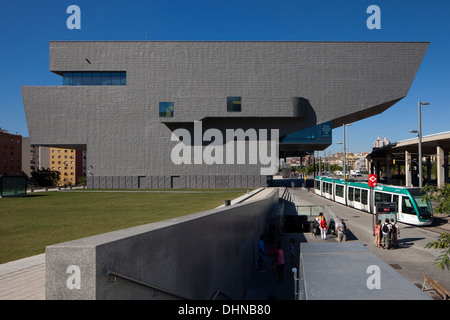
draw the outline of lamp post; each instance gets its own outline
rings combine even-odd
[[[418,101],[418,121],[419,125],[418,130],[418,139],[419,159],[419,187],[422,188],[423,186],[422,178],[423,174],[422,169],[422,137],[421,118],[421,106],[424,105],[431,105],[429,104],[431,103]]]
[[[351,124],[347,124],[345,125],[347,128],[347,135],[346,150],[347,148],[346,156],[347,157],[347,156],[350,152],[349,143],[349,138],[348,127],[352,125]],[[351,163],[350,158],[349,160],[349,156],[347,159],[346,157],[346,163],[349,169],[348,172],[349,170],[349,174],[350,176]]]
[[[344,154],[345,156],[345,143],[341,142],[337,142],[337,144],[343,144],[343,151],[342,162],[343,166],[344,180],[345,178],[345,171],[346,167],[345,160]]]

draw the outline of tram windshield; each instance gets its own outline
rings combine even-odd
[[[424,198],[425,193],[420,191],[421,190],[409,190],[413,198],[417,205],[417,207],[419,211],[419,217],[423,219],[429,219],[432,217],[433,213],[432,204],[431,206],[431,201]]]

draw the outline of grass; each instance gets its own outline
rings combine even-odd
[[[29,194],[25,197],[0,199],[0,264],[45,252],[45,246],[108,232],[168,219],[215,208],[223,204],[225,199],[230,200],[247,193],[248,189],[233,189],[195,190],[181,189],[177,192],[167,192],[172,190],[147,190],[150,192],[130,192],[130,190],[118,190],[103,192],[93,192],[94,190],[80,190],[68,192],[61,191],[46,192]]]

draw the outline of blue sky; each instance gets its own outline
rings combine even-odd
[[[417,104],[419,100],[432,104],[422,108],[422,127],[424,135],[450,130],[450,1],[434,0],[369,0],[188,0],[108,0],[70,0],[13,1],[3,0],[0,11],[0,56],[2,75],[0,79],[0,127],[14,133],[29,136],[27,128],[20,87],[34,85],[62,85],[62,79],[49,71],[49,40],[145,40],[146,34],[148,40],[168,40],[287,41],[425,41],[431,43],[407,97],[380,115],[353,123],[349,130],[349,148],[351,152],[370,151],[377,136],[385,137],[394,142],[414,137],[409,131],[418,128]],[[81,30],[69,30],[66,26],[67,15],[66,8],[73,4],[81,8]],[[381,10],[381,30],[369,30],[365,24],[370,15],[365,12],[370,5],[378,5]],[[342,151],[342,128],[333,130],[333,145],[326,151],[333,153]]]

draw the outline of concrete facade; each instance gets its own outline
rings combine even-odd
[[[46,300],[84,300],[149,299],[156,300],[187,299],[210,300],[218,290],[230,298],[239,300],[244,299],[254,272],[259,237],[266,232],[268,214],[277,208],[279,196],[278,188],[263,190],[264,195],[254,200],[250,199],[243,203],[194,214],[178,218],[108,233],[46,247]],[[118,277],[107,275],[108,270],[159,288],[173,295]]]
[[[261,176],[261,164],[250,164],[248,146],[244,164],[174,164],[171,160],[171,151],[178,142],[171,141],[171,134],[180,127],[193,133],[194,123],[201,123],[203,131],[217,129],[224,134],[227,129],[279,130],[280,136],[330,121],[333,128],[381,113],[406,96],[430,43],[374,42],[151,42],[108,41],[64,42],[50,42],[50,71],[61,75],[65,72],[88,72],[109,71],[126,72],[126,85],[110,86],[81,85],[75,86],[22,87],[24,105],[32,145],[41,145],[82,149],[87,151],[87,179],[89,187],[166,187],[236,187],[266,186],[266,176]],[[174,114],[172,118],[159,117],[159,102],[174,102]],[[227,112],[227,97],[241,97],[241,112]],[[203,148],[210,142],[185,143]]]

